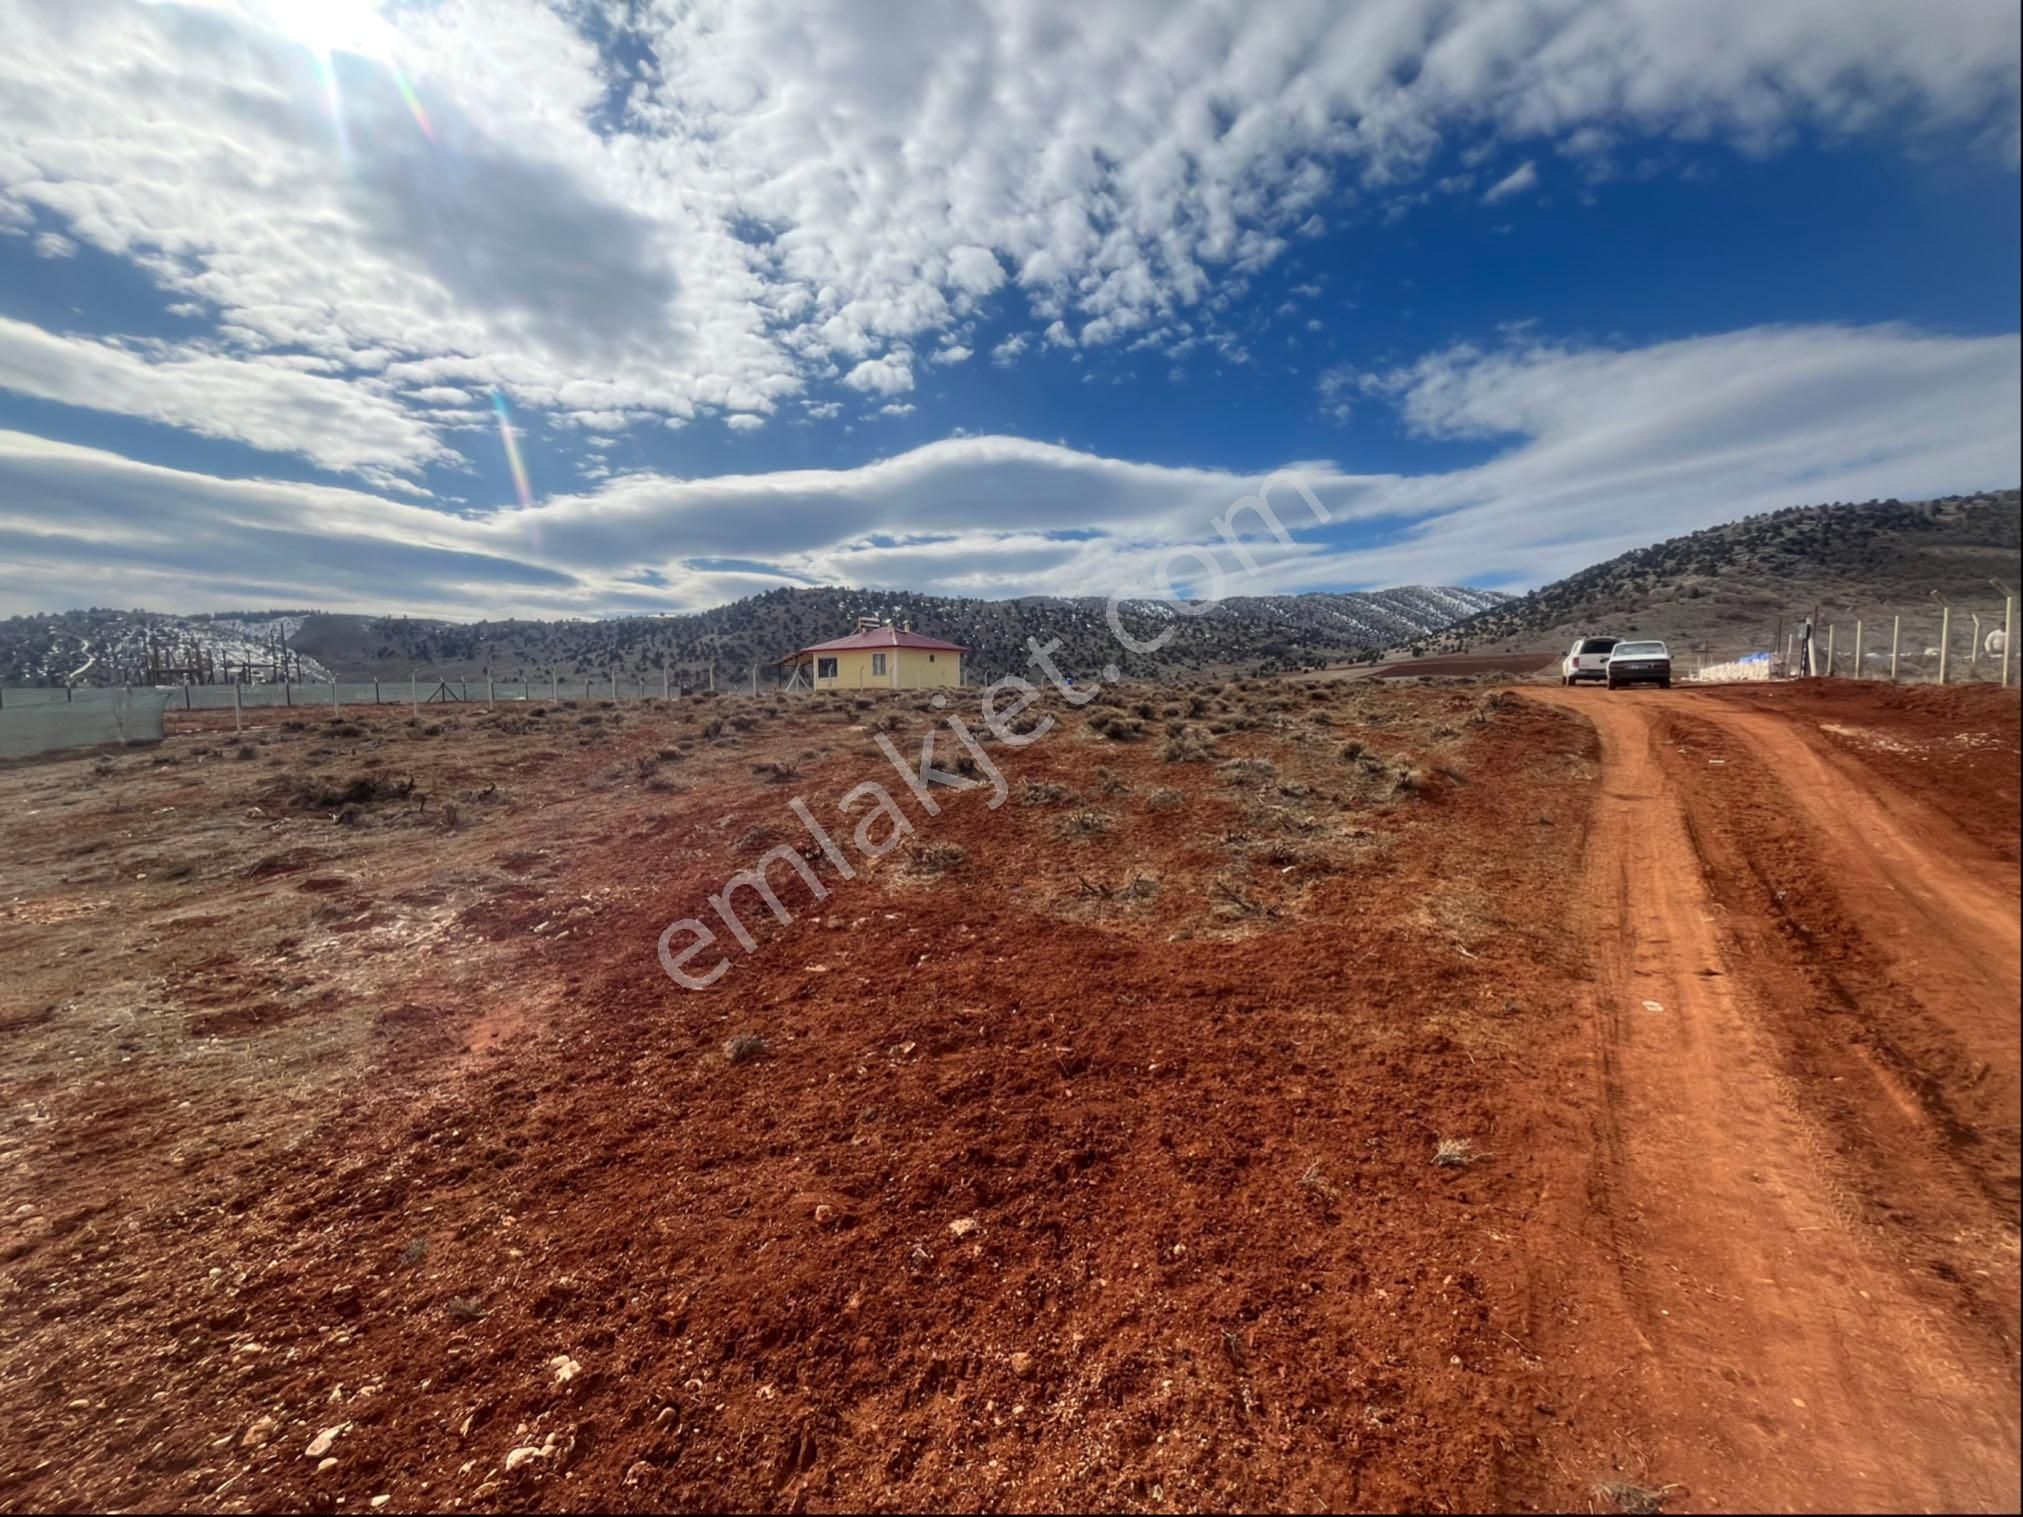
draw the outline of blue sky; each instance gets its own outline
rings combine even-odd
[[[230,0],[194,5],[1,0],[0,301],[0,613],[96,602],[182,609],[261,603],[470,616],[687,609],[778,585],[843,582],[979,595],[1204,589],[1181,550],[1267,475],[1292,470],[1327,504],[1327,523],[1275,496],[1291,540],[1262,539],[1236,593],[1434,582],[1525,588],[1637,544],[1777,505],[2012,486],[2018,480],[2018,22],[2013,5],[1706,2],[1238,5],[537,4],[535,0]]]

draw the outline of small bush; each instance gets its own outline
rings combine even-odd
[[[929,875],[939,875],[961,867],[968,860],[966,850],[952,843],[939,842],[914,846],[909,852],[909,863],[914,872]]]
[[[1091,719],[1090,725],[1098,734],[1112,741],[1125,742],[1139,741],[1146,734],[1144,721],[1126,717],[1120,714],[1104,713]]]
[[[1084,838],[1113,832],[1116,819],[1111,814],[1093,809],[1079,809],[1070,813],[1063,819],[1059,830],[1063,836]]]
[[[1070,792],[1067,786],[1053,782],[1043,782],[1027,780],[1019,791],[1021,803],[1028,805],[1039,805],[1059,803],[1069,798]]]
[[[1210,735],[1196,728],[1183,727],[1180,731],[1171,733],[1163,751],[1163,761],[1201,763],[1212,762],[1220,756]]]
[[[1146,810],[1156,812],[1178,809],[1186,804],[1185,792],[1172,787],[1162,787],[1149,792],[1144,803]]]
[[[736,1066],[760,1057],[768,1051],[768,1045],[762,1037],[748,1033],[734,1036],[724,1044],[724,1055],[727,1065]]]
[[[1233,759],[1220,766],[1220,774],[1226,782],[1246,788],[1262,786],[1275,780],[1278,772],[1276,766],[1268,759],[1254,757]]]

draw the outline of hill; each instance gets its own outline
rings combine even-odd
[[[1065,672],[1093,672],[1112,662],[1139,678],[1230,668],[1263,673],[1361,657],[1417,640],[1508,598],[1500,592],[1451,587],[1406,587],[1382,591],[1229,598],[1196,618],[1158,601],[1125,602],[1119,617],[1133,641],[1145,646],[1167,631],[1172,635],[1154,653],[1127,653],[1112,636],[1103,599],[1035,597],[998,601],[842,588],[780,589],[698,613],[591,620],[503,620],[471,622],[294,611],[186,617],[102,609],[0,620],[0,684],[45,684],[77,671],[81,683],[140,681],[153,651],[155,666],[229,657],[236,663],[284,656],[308,678],[404,678],[414,668],[449,678],[649,674],[717,670],[719,680],[741,680],[796,648],[848,633],[859,615],[890,619],[972,648],[969,667],[980,679],[1029,669],[1028,638],[1061,642],[1053,657]]]
[[[1813,611],[1851,631],[1857,616],[1886,638],[1891,616],[1903,616],[1906,647],[1936,638],[1940,598],[1953,604],[1963,650],[1969,610],[1991,623],[2001,615],[2002,595],[1991,580],[2015,590],[2023,565],[2018,490],[1909,502],[1893,500],[1803,506],[1750,517],[1636,549],[1454,623],[1425,647],[1486,653],[1563,649],[1576,636],[1588,633],[1662,638],[1713,657],[1769,649],[1781,619],[1785,627]]]

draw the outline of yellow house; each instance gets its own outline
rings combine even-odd
[[[849,636],[801,649],[779,661],[793,670],[788,686],[804,685],[817,689],[849,689],[870,688],[915,689],[960,685],[962,677],[961,662],[967,648],[868,617],[859,619],[856,631]]]

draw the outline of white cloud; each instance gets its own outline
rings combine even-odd
[[[939,350],[933,354],[930,361],[938,365],[951,365],[963,362],[972,357],[972,349],[959,343]]]
[[[1000,367],[1009,367],[1028,348],[1030,340],[1026,333],[1016,333],[993,346],[991,355],[993,364]]]
[[[843,383],[857,389],[872,393],[895,394],[912,390],[914,386],[910,354],[901,348],[876,359],[868,359],[858,364],[844,376]]]
[[[1534,162],[1528,160],[1491,186],[1481,197],[1483,204],[1494,204],[1531,191],[1537,186],[1539,178]]]
[[[78,252],[78,245],[69,238],[54,232],[41,232],[32,239],[32,248],[37,256],[50,259],[71,258]]]
[[[737,413],[726,418],[725,424],[734,431],[752,431],[764,427],[765,421],[763,417],[747,413]]]
[[[854,469],[803,470],[686,480],[633,472],[535,506],[454,516],[348,489],[206,477],[9,432],[0,436],[0,611],[107,602],[191,609],[252,601],[453,614],[570,614],[706,604],[752,589],[753,579],[700,566],[723,557],[757,562],[779,578],[980,594],[1104,594],[1149,574],[1171,544],[1215,539],[1209,523],[1257,483],[1234,473],[1120,461],[1011,437],[955,437]],[[1638,349],[1566,348],[1521,332],[1496,349],[1453,348],[1356,381],[1425,437],[1490,439],[1497,452],[1476,467],[1419,476],[1358,474],[1324,461],[1296,464],[1353,539],[1311,531],[1295,495],[1274,502],[1299,539],[1293,550],[1258,551],[1266,572],[1231,589],[1266,591],[1405,583],[1540,582],[1634,545],[1755,511],[1827,499],[1903,498],[2013,484],[2019,473],[2019,338],[1961,338],[1887,327],[1760,327]],[[638,575],[662,574],[670,588],[642,598]]]
[[[884,405],[879,408],[878,414],[885,416],[902,417],[913,413],[916,408],[912,403],[895,402]]]
[[[126,257],[179,305],[217,313],[213,352],[315,354],[411,388],[500,386],[515,403],[579,418],[761,415],[839,369],[902,391],[894,349],[920,350],[986,314],[1094,343],[1172,323],[1323,226],[1345,188],[1377,206],[1407,194],[1444,145],[1589,144],[1592,131],[1769,149],[1801,133],[1948,133],[2017,159],[2019,25],[2015,7],[1970,0],[1704,0],[1692,5],[1499,0],[1429,12],[1418,0],[1255,9],[1227,0],[1173,10],[1161,0],[956,0],[900,8],[870,27],[854,0],[701,0],[685,6],[553,7],[530,0],[448,0],[434,6],[182,4],[0,0],[0,223]],[[308,43],[325,33],[351,48],[333,59],[340,121]],[[568,15],[595,11],[624,43],[604,53]],[[426,135],[385,64],[400,62],[428,116]],[[1233,359],[1236,339],[1195,323]]]
[[[1359,376],[1352,365],[1340,364],[1329,367],[1319,375],[1316,387],[1320,399],[1322,414],[1338,425],[1346,423],[1354,411],[1351,396],[1357,387]]]
[[[299,456],[330,470],[357,473],[384,486],[426,464],[456,459],[429,425],[385,395],[367,387],[308,371],[317,360],[276,355],[236,358],[187,349],[170,351],[50,333],[30,324],[0,317],[0,389],[73,406],[134,416],[274,452]]]

